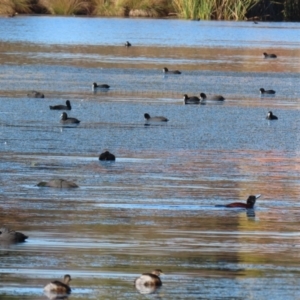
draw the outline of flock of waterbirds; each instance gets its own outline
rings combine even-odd
[[[221,95],[216,95],[208,96],[202,92],[197,96],[188,96],[188,94],[184,94],[183,99],[183,103],[187,105],[190,104],[197,104],[204,105],[208,102],[221,103],[225,101],[225,97]],[[78,124],[81,122],[77,118],[69,117],[65,111],[61,115],[60,123],[65,125]],[[147,113],[145,113],[144,116],[147,122],[165,122],[169,120],[165,117],[160,116],[158,117],[152,117]],[[50,106],[50,110],[71,110],[71,105],[70,100],[66,100],[66,105],[60,105]],[[92,89],[95,93],[97,90],[106,91],[110,89],[110,85],[106,84],[99,84],[95,82],[92,85]],[[271,89],[266,91],[264,88],[260,88],[259,91],[261,95],[266,96],[274,96],[276,92]],[[26,95],[29,97],[36,98],[43,98],[45,97],[43,93],[36,91],[32,91]],[[178,70],[170,70],[166,67],[163,68],[163,73],[168,75],[170,74],[179,75],[183,73]],[[267,113],[266,119],[271,120],[276,120],[279,118],[273,115],[272,110]],[[268,54],[264,52],[263,54],[265,59],[273,59],[278,57],[274,54]],[[125,44],[126,47],[131,47],[132,45],[127,41]]]
[[[163,284],[159,276],[163,274],[161,269],[156,269],[149,273],[144,273],[133,282],[137,290],[144,294],[152,293]],[[45,294],[51,299],[63,299],[64,295],[67,295],[71,293],[70,283],[71,279],[71,275],[67,274],[64,277],[63,282],[57,280],[49,283],[44,288]],[[20,243],[25,242],[29,237],[22,233],[12,230],[6,226],[3,226],[0,230],[0,243],[5,244]],[[184,104],[206,104],[207,101],[212,101],[221,103],[225,101],[225,98],[221,95],[208,96],[202,92],[197,96],[188,96],[188,93],[183,96]],[[47,182],[41,182],[36,185],[40,187],[61,188],[79,188],[76,183],[62,179],[53,179]],[[240,202],[236,202],[225,205],[218,205],[218,207],[235,208],[243,208],[249,210],[253,209],[256,201],[261,195],[250,195],[245,203]],[[60,122],[63,125],[78,125],[81,121],[73,117],[68,117],[67,112],[62,112]],[[169,122],[168,118],[161,116],[156,116],[152,117],[147,113],[145,112],[144,117],[148,126],[148,122]],[[116,159],[115,155],[107,151],[105,151],[99,155],[99,161],[115,161]],[[63,110],[70,111],[72,108],[70,100],[67,100],[65,105],[48,106],[52,110]],[[95,81],[92,85],[92,89],[94,92],[99,89],[102,90],[107,90],[111,87],[107,84],[97,84]],[[43,93],[36,91],[32,91],[27,94],[28,97],[37,98],[46,98]],[[164,74],[169,74],[180,75],[182,71],[176,70],[170,70],[164,66],[163,70]],[[264,88],[260,88],[261,95],[275,95],[275,90],[265,90]],[[277,116],[273,115],[272,111],[269,111],[266,118],[270,120],[278,120]],[[265,59],[271,59],[277,58],[276,54],[271,54],[263,53]],[[132,47],[131,43],[127,41],[125,44],[126,47]]]

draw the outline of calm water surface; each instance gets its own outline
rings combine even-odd
[[[0,222],[30,236],[25,244],[0,247],[0,299],[48,299],[43,293],[45,283],[71,273],[72,299],[299,299],[300,271],[299,143],[300,57],[299,23],[199,22],[168,20],[29,17],[0,18],[0,102],[0,149],[1,153]],[[138,275],[158,267],[163,270],[163,287],[152,294],[143,295],[134,289],[133,282]],[[201,92],[225,95],[226,101],[220,105],[182,105],[183,94],[197,95]],[[63,104],[69,98],[73,109],[68,114],[82,121],[78,127],[62,127],[59,122],[61,112],[49,110],[49,105]],[[237,201],[245,201],[250,194],[261,194],[254,211],[231,210],[214,206]],[[80,188],[73,190],[38,188],[36,184],[54,178],[64,178],[76,182]],[[169,123],[146,126],[143,116],[146,112],[152,115],[163,115],[169,118]],[[107,148],[118,157],[114,163],[100,163],[97,156]],[[93,93],[90,85],[95,82],[111,84],[110,91]],[[25,97],[31,89],[45,93],[45,99],[32,99]],[[180,76],[163,76],[162,67],[182,70]],[[260,97],[260,87],[277,90],[275,97]],[[263,60],[262,52],[274,52],[279,56],[276,60]],[[279,121],[269,121],[264,118],[269,110],[279,117]],[[132,42],[133,48],[123,47],[126,40]]]

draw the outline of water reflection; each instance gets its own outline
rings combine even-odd
[[[247,216],[249,219],[250,220],[255,219],[255,210],[253,209],[248,209],[246,210]]]
[[[45,296],[49,299],[52,300],[67,299],[68,299],[68,295],[63,295],[51,292],[44,291]]]
[[[152,286],[136,285],[136,288],[140,294],[146,295],[147,294],[151,294],[159,292],[159,288]]]

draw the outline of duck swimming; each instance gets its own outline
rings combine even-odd
[[[266,117],[266,119],[271,120],[276,120],[279,118],[277,116],[273,115],[272,111],[269,111]]]
[[[66,105],[61,105],[49,106],[51,110],[71,110],[71,105],[69,100],[67,100],[66,103]]]
[[[99,157],[99,160],[102,161],[115,161],[116,157],[115,159],[115,155],[114,155],[108,151],[104,151],[106,152],[101,153]]]
[[[207,97],[205,93],[200,93],[200,99],[203,101],[207,100],[218,101],[223,101],[226,99],[221,95],[216,95],[209,97]]]
[[[50,293],[61,294],[69,294],[71,293],[71,289],[69,285],[69,283],[71,280],[71,276],[68,274],[67,273],[64,277],[64,281],[63,282],[59,281],[54,281],[48,284],[44,287],[44,292]]]
[[[79,124],[80,122],[79,120],[75,118],[69,117],[68,116],[66,112],[63,112],[61,115],[60,123],[65,124]]]
[[[44,94],[40,92],[36,91],[29,91],[31,92],[27,94],[27,97],[32,98],[44,98]]]
[[[12,230],[5,226],[4,226],[0,228],[0,244],[1,242],[6,243],[20,243],[25,242],[25,240],[29,237],[23,234],[23,233]]]
[[[169,71],[168,68],[164,67],[163,70],[164,73],[167,74],[181,74],[181,72],[179,70]]]
[[[155,292],[162,284],[162,283],[159,277],[162,273],[163,274],[161,270],[159,269],[155,269],[157,270],[154,270],[150,273],[146,273],[142,274],[139,278],[135,279],[134,284],[136,289],[142,294],[149,294]]]
[[[184,104],[200,104],[200,98],[199,98],[195,96],[188,97],[187,93],[186,95],[185,93],[183,100],[184,98]]]
[[[250,195],[248,198],[246,203],[238,202],[231,203],[226,205],[216,205],[216,207],[236,208],[240,208],[253,209],[254,206],[256,201],[261,195],[261,194],[257,195]]]
[[[62,179],[53,179],[47,182],[43,182],[43,181],[38,183],[37,186],[40,187],[44,187],[61,188],[78,188],[78,185],[73,182]]]
[[[265,90],[264,88],[260,88],[260,93],[263,94],[274,94],[277,93],[273,90]]]
[[[92,85],[92,89],[94,90],[101,89],[103,90],[108,89],[111,87],[107,84],[97,84],[95,81]]]
[[[149,117],[151,116],[147,113],[146,114],[145,112],[144,117],[147,120],[145,121],[152,122],[167,122],[168,120],[168,119],[162,116]]]
[[[265,52],[263,54],[265,59],[266,58],[277,58],[277,55],[273,54],[269,54]]]
[[[144,273],[134,281],[135,286],[138,287],[142,286],[149,287],[160,287],[162,284],[162,282],[159,276],[162,274],[163,274],[161,269],[156,269],[149,273]]]

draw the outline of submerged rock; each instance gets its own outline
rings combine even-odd
[[[75,188],[79,187],[78,185],[73,182],[62,179],[54,179],[47,182],[39,182],[37,185],[37,186],[42,187],[62,188]]]

